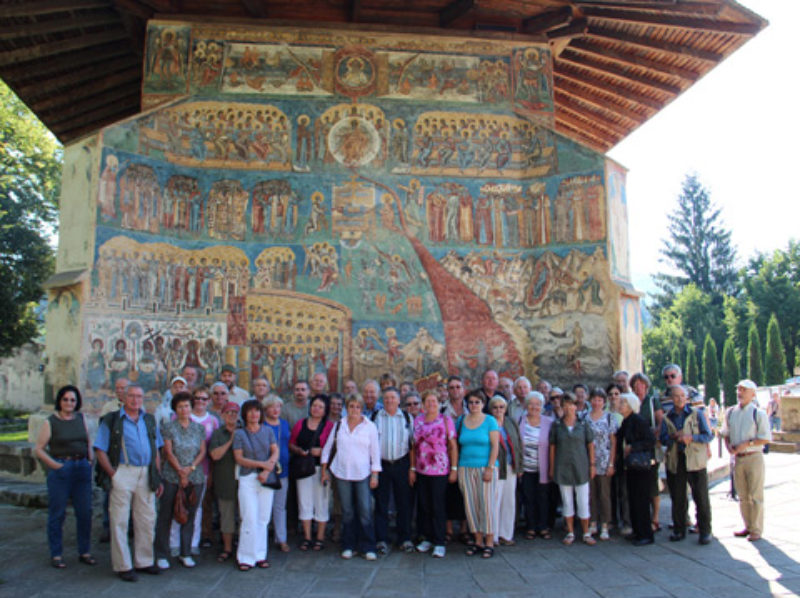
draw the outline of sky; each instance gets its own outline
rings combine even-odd
[[[793,183],[794,169],[800,169],[800,114],[800,81],[794,24],[800,22],[800,0],[738,0],[741,4],[767,19],[770,24],[689,89],[610,151],[607,155],[628,169],[627,191],[632,278],[636,289],[646,292],[656,290],[649,276],[667,268],[659,260],[659,251],[666,234],[666,215],[676,207],[682,181],[687,173],[696,173],[700,181],[710,192],[712,201],[721,207],[723,224],[731,231],[740,267],[758,251],[767,252],[786,247],[790,239],[800,238],[800,186]]]

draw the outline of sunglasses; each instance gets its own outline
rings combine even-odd
[[[664,376],[664,379],[673,379],[678,377],[677,374],[673,373],[669,374],[665,374]]]
[[[410,406],[418,406],[422,403],[414,401],[416,402],[407,402],[407,405]]]

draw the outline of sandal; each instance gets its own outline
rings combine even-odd
[[[78,559],[80,563],[92,566],[97,564],[96,559],[89,553],[85,553],[87,554],[80,555]]]
[[[66,568],[66,564],[64,562],[62,557],[60,556],[56,556],[58,557],[52,557],[51,560],[51,565],[53,568],[62,569]]]
[[[280,551],[286,553],[290,552],[290,547],[287,543],[283,542],[278,544],[278,547]]]
[[[267,559],[259,561],[256,562],[256,566],[259,568],[264,569],[270,568],[271,565]]]
[[[483,548],[481,552],[482,552],[481,557],[484,559],[488,559],[493,557],[494,553],[494,549],[488,546]]]
[[[594,538],[590,533],[585,533],[587,534],[584,534],[582,539],[585,544],[592,546],[596,544],[596,540]]]
[[[562,541],[563,544],[568,546],[573,544],[575,540],[575,534],[572,532],[568,532]]]
[[[219,553],[216,559],[218,563],[223,563],[230,559],[232,555],[232,553],[227,551],[221,551],[223,552]]]
[[[304,539],[299,548],[302,551],[308,551],[312,546],[312,541],[309,539]]]
[[[468,546],[470,546],[472,542],[472,535],[466,532],[462,532],[459,536],[459,541],[464,544]]]
[[[325,548],[325,543],[321,540],[317,540],[315,541],[314,541],[312,546],[312,550],[315,551],[319,552]]]
[[[253,568],[251,567],[253,566],[243,563],[238,563],[237,567],[239,571],[244,572],[248,571]]]
[[[652,531],[655,532],[660,532],[662,528],[661,527],[659,523],[660,522],[652,522],[651,525]]]
[[[473,544],[467,546],[465,552],[466,556],[473,556],[483,551],[486,547]]]
[[[533,540],[535,539],[537,534],[534,530],[528,530],[527,532],[526,530],[524,537],[528,540]]]
[[[513,546],[516,544],[514,540],[509,540],[502,538],[499,539],[499,544],[505,546]]]
[[[544,530],[540,532],[539,533],[540,537],[547,540],[551,539],[552,537],[550,530]]]

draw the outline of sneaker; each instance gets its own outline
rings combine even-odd
[[[372,551],[368,551],[365,555],[365,559],[368,561],[376,561],[378,557],[376,553]]]
[[[156,562],[157,567],[162,570],[166,570],[170,568],[170,564],[168,560],[164,558],[159,558]]]
[[[433,557],[438,558],[444,558],[446,553],[446,549],[445,546],[436,546],[433,550],[432,555]]]
[[[623,526],[620,531],[620,535],[624,537],[629,535],[633,533],[632,527],[628,526]]]
[[[407,553],[410,553],[414,551],[414,546],[409,540],[405,541],[401,544],[401,550]]]
[[[388,544],[382,541],[377,543],[376,548],[377,546],[377,551],[380,555],[384,556],[388,554],[389,550]]]
[[[595,522],[591,522],[589,528],[589,534],[595,535],[597,532],[597,526]]]
[[[348,560],[353,558],[354,554],[354,551],[350,549],[346,549],[341,552],[341,558]]]
[[[432,543],[426,540],[416,546],[416,550],[421,553],[425,553],[429,551],[433,547]]]
[[[599,538],[603,541],[606,541],[610,539],[608,529],[604,527],[601,531]]]
[[[184,556],[179,556],[178,558],[180,562],[184,567],[189,568],[193,568],[197,565],[191,556],[182,557]]]

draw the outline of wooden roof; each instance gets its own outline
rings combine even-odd
[[[210,17],[312,25],[330,24],[397,31],[453,34],[550,41],[554,51],[555,129],[603,153],[611,148],[762,29],[767,21],[730,0],[0,0],[0,75],[64,144],[139,111],[145,22],[151,18],[197,19]]]

